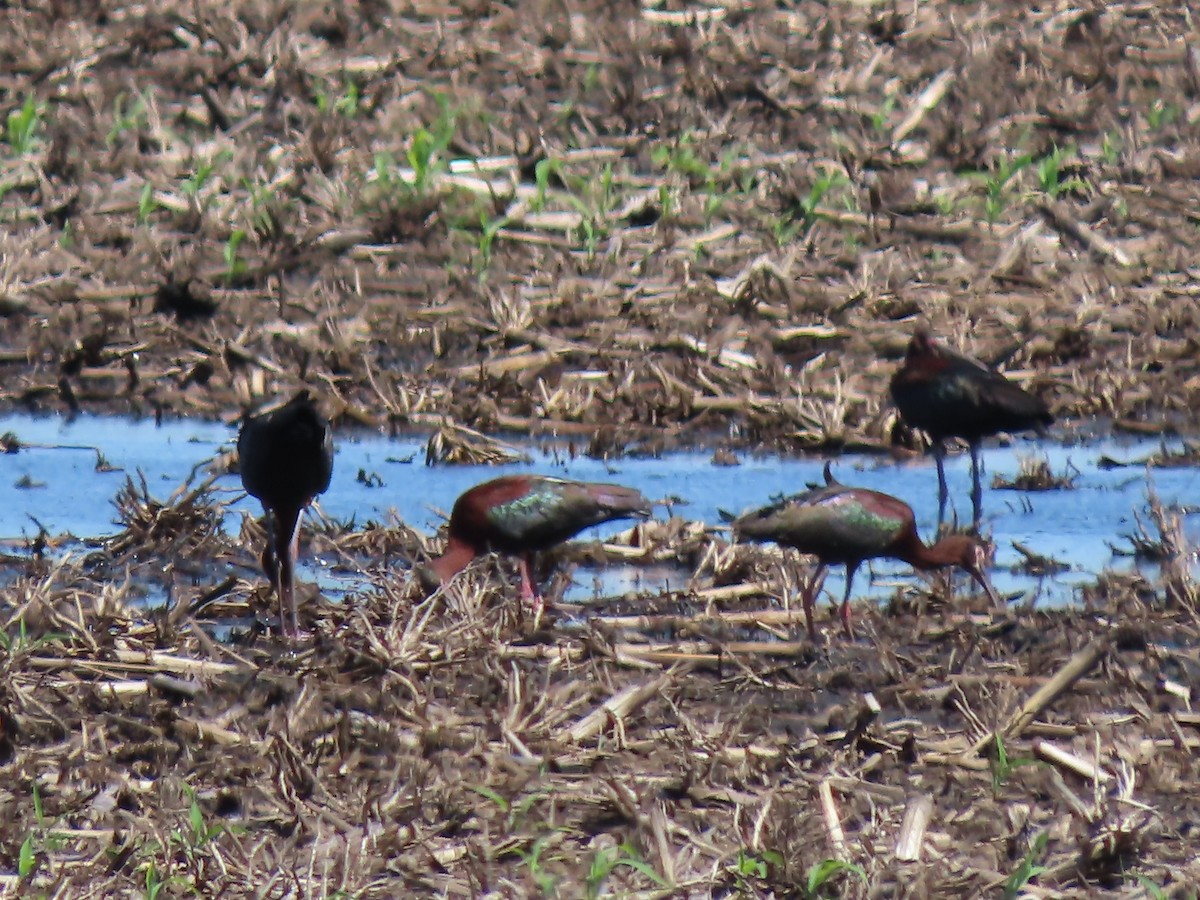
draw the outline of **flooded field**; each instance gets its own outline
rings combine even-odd
[[[1184,442],[1112,437],[1069,444],[1029,440],[987,449],[987,477],[1009,482],[1018,476],[1023,460],[1044,460],[1053,473],[1069,477],[1070,487],[1045,491],[987,490],[985,530],[996,546],[993,581],[1002,593],[1025,604],[1061,606],[1077,600],[1076,589],[1109,568],[1155,575],[1154,565],[1135,558],[1133,541],[1148,524],[1148,489],[1168,508],[1189,513],[1200,496],[1200,469],[1191,466],[1145,467],[1157,455],[1180,454]],[[397,522],[433,534],[459,494],[474,484],[502,474],[528,471],[590,481],[617,481],[663,502],[660,518],[675,516],[720,528],[727,513],[737,513],[820,482],[823,460],[744,455],[737,466],[713,465],[711,452],[667,452],[658,457],[601,461],[579,456],[564,442],[517,445],[533,458],[531,463],[494,466],[424,466],[427,438],[391,439],[362,433],[338,435],[333,484],[317,505],[322,516],[343,525]],[[19,453],[0,458],[0,475],[17,489],[17,502],[0,509],[0,539],[15,550],[43,527],[51,535],[69,534],[83,541],[102,538],[116,530],[114,494],[127,477],[146,478],[151,494],[164,499],[196,471],[222,468],[221,455],[233,452],[235,430],[216,423],[78,417],[70,421],[46,417],[0,416],[0,433],[12,433],[23,447]],[[906,500],[916,511],[919,531],[932,540],[936,532],[936,481],[931,459],[899,463],[887,458],[848,455],[835,459],[837,477],[845,483],[889,492]],[[688,570],[611,565],[596,571],[580,570],[565,600],[593,599],[633,591],[651,595],[698,586]],[[364,570],[376,560],[362,560],[362,571],[310,557],[301,572],[334,596],[368,587]],[[961,453],[946,466],[952,496],[969,516],[969,458]],[[860,582],[861,593],[879,597],[891,593],[904,566],[876,562],[875,569],[884,574],[872,591]],[[1019,546],[1061,564],[1059,571],[1025,575]],[[228,505],[227,529],[236,534],[243,514],[261,515],[259,503],[248,497]],[[235,474],[217,480],[216,490],[234,495],[242,493]],[[1200,538],[1200,516],[1186,519],[1185,537]],[[840,597],[841,573],[835,569],[827,583],[829,592]],[[598,538],[629,526],[619,523],[593,532]],[[209,571],[214,584],[228,573]],[[398,566],[396,579],[408,573]]]
[[[725,2],[299,3],[259,0],[93,4],[0,4],[0,435],[8,432],[0,474],[0,897],[459,898],[1096,897],[1198,898],[1200,587],[1196,571],[1200,363],[1195,244],[1200,195],[1195,20],[1192,4]],[[788,604],[812,562],[767,546],[730,545],[722,518],[819,480],[827,458],[841,481],[902,496],[932,539],[937,487],[921,415],[919,383],[898,400],[890,387],[920,328],[1005,377],[1047,437],[987,446],[982,531],[995,546],[988,573],[1007,600],[996,606],[967,583],[881,563],[856,578],[855,639],[842,635],[823,597],[815,643]],[[513,470],[624,482],[663,502],[653,523],[600,527],[547,556],[549,614],[537,627],[516,597],[511,561],[486,561],[430,595],[409,578],[413,565],[441,551],[444,514],[465,487]],[[335,482],[306,521],[297,594],[312,640],[292,646],[277,636],[258,508],[230,471],[235,419],[306,388],[337,433]],[[424,466],[462,437],[520,439],[529,464]],[[950,497],[960,523],[971,516],[967,455],[949,458]],[[1066,481],[1062,490],[999,490],[1033,475]]]

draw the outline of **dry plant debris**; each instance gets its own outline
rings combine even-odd
[[[1127,597],[1079,612],[971,612],[964,606],[932,616],[860,610],[868,640],[819,646],[772,636],[799,626],[797,612],[762,607],[762,590],[711,589],[677,596],[675,617],[592,616],[529,636],[511,592],[470,582],[426,597],[380,569],[371,589],[342,604],[311,604],[317,641],[297,655],[252,634],[217,644],[187,615],[169,632],[71,561],[33,564],[11,584],[0,654],[0,796],[10,814],[0,832],[0,881],[22,895],[135,895],[159,883],[162,895],[369,896],[791,895],[824,871],[834,895],[988,895],[1027,876],[1038,890],[1074,895],[1148,882],[1169,891],[1200,878],[1186,833],[1193,810],[1197,718],[1189,704],[1198,667],[1195,605]]]
[[[695,442],[717,432],[733,446],[878,448],[897,439],[883,390],[917,318],[1048,397],[1060,418],[1101,414],[1132,430],[1168,431],[1195,408],[1200,387],[1191,265],[1199,149],[1192,127],[1188,10],[1124,2],[1089,8],[937,3],[902,10],[861,4],[619,8],[588,0],[498,8],[377,4],[305,9],[271,0],[155,6],[20,5],[0,12],[8,42],[0,213],[9,223],[0,270],[0,406],[222,416],[309,383],[346,423],[607,435],[597,452]]]
[[[1162,433],[1193,423],[1200,391],[1194,244],[1200,150],[1195,134],[1191,9],[1175,4],[742,4],[296,4],[267,0],[140,5],[58,2],[0,8],[3,115],[0,155],[0,407],[225,416],[308,383],[344,424],[440,430],[433,461],[498,452],[481,433],[547,431],[582,437],[598,458],[710,440],[732,449],[913,449],[882,399],[916,319],[1048,397],[1060,419],[1105,415],[1126,431]],[[696,591],[615,603],[532,636],[494,577],[421,598],[393,568],[367,566],[366,588],[342,604],[306,603],[318,640],[294,657],[250,626],[227,644],[210,638],[205,621],[253,621],[261,587],[248,539],[223,536],[220,507],[200,487],[161,501],[131,482],[117,499],[124,530],[104,546],[63,553],[51,535],[0,559],[0,891],[16,896],[561,896],[1092,896],[1103,890],[1196,896],[1198,596],[1177,516],[1159,509],[1138,531],[1146,549],[1165,547],[1162,578],[1099,573],[1080,610],[999,614],[962,597],[900,595],[887,611],[858,610],[867,638],[820,647],[792,638],[796,611],[780,607],[798,571],[790,558],[745,557],[691,523],[670,522],[600,555],[681,560],[698,576]],[[403,528],[329,529],[315,539],[348,558],[428,556],[427,538]],[[151,564],[168,556],[167,609],[149,616],[138,607]]]
[[[1190,708],[1200,668],[1197,591],[1185,565],[1142,592],[1110,579],[1096,586],[1084,611],[1007,612],[960,593],[952,606],[907,601],[856,611],[865,639],[800,640],[802,613],[773,603],[794,581],[766,549],[729,546],[693,522],[639,526],[592,557],[654,562],[675,544],[677,557],[696,560],[696,588],[670,595],[560,605],[535,634],[510,588],[483,570],[427,597],[398,569],[364,559],[365,587],[341,604],[312,599],[302,610],[316,640],[296,653],[252,626],[216,643],[205,623],[252,619],[256,585],[235,578],[180,592],[174,607],[147,616],[128,587],[86,557],[10,559],[0,639],[0,799],[11,812],[0,831],[0,883],[22,896],[143,895],[305,896],[735,896],[830,895],[986,895],[1032,889],[1070,897],[1144,884],[1181,891],[1200,877],[1188,840],[1200,720]],[[141,501],[157,520],[190,514],[191,530],[206,536],[208,495],[180,489],[168,504]],[[372,528],[332,539],[343,553],[373,552],[393,529]],[[711,580],[735,554],[755,581],[722,587]],[[195,544],[206,555],[238,557],[218,534]],[[395,545],[418,553],[425,540],[397,527]],[[142,551],[152,553],[156,533],[147,527]]]

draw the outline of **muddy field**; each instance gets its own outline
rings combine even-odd
[[[598,457],[698,445],[785,452],[920,449],[884,398],[912,328],[921,321],[1044,397],[1069,430],[1101,416],[1132,432],[1194,431],[1200,380],[1193,253],[1200,214],[1200,71],[1193,10],[1184,4],[769,3],[170,3],[126,6],[57,0],[1,8],[0,408],[227,418],[308,384],[338,427],[564,434]],[[148,560],[255,560],[263,534],[254,521],[232,536],[220,530],[220,499],[203,487],[159,501],[131,487],[116,498],[123,529],[99,547],[63,549],[50,534],[3,555],[0,620],[0,891],[15,897],[1097,896],[1196,897],[1199,718],[1189,705],[1199,666],[1200,595],[1174,513],[1153,517],[1166,565],[1157,581],[1099,573],[1077,611],[994,610],[939,582],[858,615],[861,633],[811,644],[782,602],[801,569],[676,520],[635,538],[646,558],[672,556],[695,573],[695,591],[599,606],[579,628],[558,615],[536,632],[494,576],[426,599],[380,566],[371,588],[339,605],[309,595],[304,614],[318,638],[298,654],[256,630],[220,645],[198,623],[272,608],[262,577],[198,583],[153,615],[130,606],[131,583]],[[399,527],[313,537],[361,559],[426,556],[437,540]],[[433,457],[454,457],[466,432],[444,431]]]

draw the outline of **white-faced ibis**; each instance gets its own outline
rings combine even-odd
[[[334,453],[329,423],[317,410],[307,390],[303,390],[284,406],[259,416],[248,418],[243,425],[237,442],[242,482],[247,492],[263,503],[269,540],[262,556],[263,566],[279,596],[281,628],[286,636],[292,640],[301,636],[294,594],[294,574],[302,512],[315,497],[328,489],[331,479]]]
[[[478,556],[493,551],[517,556],[521,578],[521,598],[533,601],[536,621],[540,617],[543,600],[534,583],[531,568],[533,554],[570,539],[589,526],[623,518],[645,518],[651,516],[651,504],[639,491],[614,484],[581,482],[534,475],[504,476],[478,485],[463,493],[455,502],[449,522],[448,541],[444,554],[429,564],[434,574],[443,584]]]
[[[948,535],[929,547],[918,537],[912,507],[897,498],[877,491],[843,486],[833,480],[827,463],[825,470],[826,485],[783,499],[771,505],[744,515],[733,522],[734,535],[740,540],[769,541],[818,557],[819,565],[801,594],[810,637],[817,638],[813,618],[814,590],[827,566],[840,564],[846,567],[845,594],[839,611],[846,635],[852,636],[849,602],[853,577],[863,561],[876,558],[895,558],[924,571],[954,566],[967,570],[997,605],[998,599],[982,570],[987,556],[982,542],[966,534]]]
[[[983,438],[1001,432],[1040,431],[1053,422],[1053,417],[1042,400],[1024,390],[978,360],[950,350],[938,342],[924,329],[917,329],[909,343],[903,367],[896,372],[890,383],[891,395],[903,419],[909,425],[929,433],[937,466],[939,483],[939,525],[943,522],[948,493],[944,469],[945,440],[954,436],[968,441],[971,454],[973,483],[972,494],[974,529],[978,531],[981,519],[980,445]]]

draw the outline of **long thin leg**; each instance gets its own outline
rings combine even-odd
[[[982,497],[980,444],[976,441],[970,443],[970,449],[972,464],[972,476],[973,482],[972,493],[973,515],[973,529],[978,535],[981,523],[981,509]]]
[[[840,615],[844,630],[848,638],[854,638],[851,622],[851,612],[850,605],[851,590],[853,578],[859,564],[854,564],[847,564],[846,571],[846,578],[844,598],[840,610]]]
[[[298,538],[302,513],[302,509],[277,509],[274,533],[276,581],[275,585],[279,596],[281,630],[287,639],[296,640],[305,636],[299,627],[294,588],[294,573],[298,552]]]
[[[534,629],[538,629],[544,610],[544,599],[534,583],[531,572],[532,568],[532,554],[521,554],[518,563],[521,579],[520,595],[523,601],[532,602],[534,614]]]
[[[825,564],[821,563],[806,582],[802,591],[801,597],[810,639],[815,642],[818,638],[814,620],[815,587],[820,584],[826,568]]]
[[[941,439],[934,439],[932,451],[936,461],[939,491],[938,496],[938,518],[937,522],[939,531],[945,519],[945,512],[948,495],[948,488],[944,468],[945,447]]]
[[[273,510],[264,505],[264,519],[267,539],[260,560],[262,567],[278,597],[279,587],[279,569],[276,554],[276,542],[275,533],[277,529],[276,518]]]

